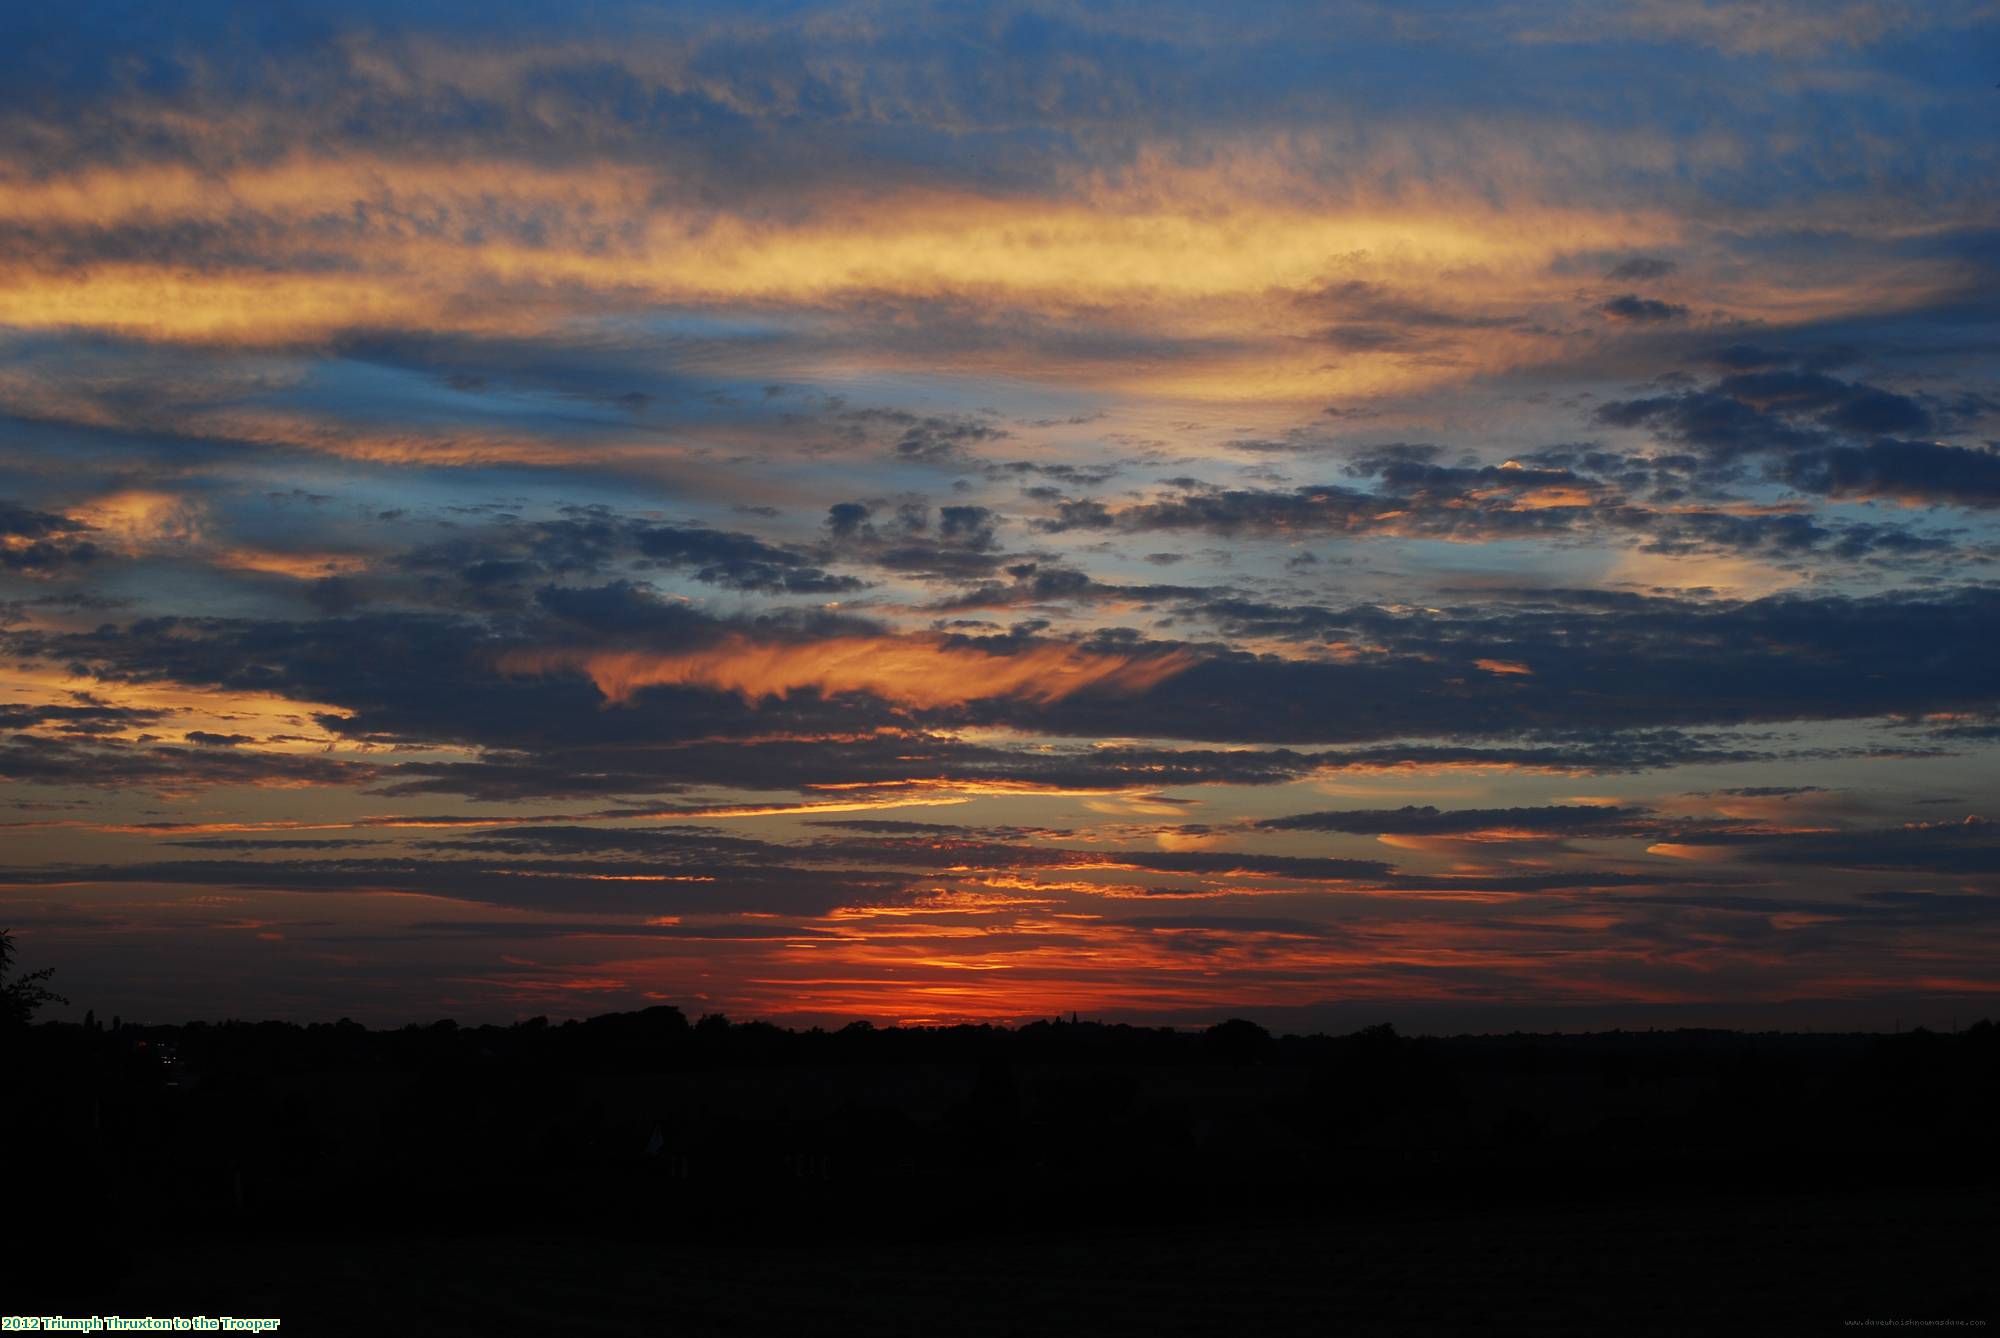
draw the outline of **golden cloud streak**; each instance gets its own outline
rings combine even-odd
[[[93,736],[132,744],[140,735],[166,728],[181,733],[191,730],[258,736],[257,751],[319,754],[344,742],[319,723],[318,717],[341,717],[347,713],[335,706],[268,693],[159,681],[127,681],[72,674],[65,666],[14,663],[8,667],[10,697],[16,704],[65,706],[87,701],[113,707],[160,713],[167,721],[140,721]],[[342,747],[342,756],[361,756],[366,748]]]
[[[561,168],[515,163],[301,155],[277,163],[201,173],[177,167],[99,168],[56,179],[0,171],[0,221],[31,230],[165,228],[259,218],[282,238],[324,218],[366,216],[371,224],[339,239],[314,234],[315,264],[274,243],[254,266],[201,269],[120,258],[77,267],[32,252],[0,269],[0,322],[22,328],[88,328],[169,341],[290,345],[320,341],[346,329],[387,326],[478,333],[545,333],[577,317],[662,306],[745,303],[837,312],[850,303],[970,301],[1061,321],[1143,327],[1191,346],[1183,356],[1137,364],[1122,353],[1067,346],[1057,359],[1029,344],[958,354],[983,368],[1162,390],[1179,398],[1243,400],[1386,391],[1447,376],[1432,360],[1348,349],[1335,358],[1315,337],[1330,313],[1299,299],[1354,278],[1420,293],[1450,274],[1451,304],[1474,316],[1573,306],[1571,288],[1548,269],[1560,249],[1672,245],[1682,226],[1665,213],[1470,199],[1317,198],[1313,177],[1273,166],[1248,194],[1202,173],[1153,162],[1143,190],[1096,181],[1041,200],[930,190],[835,196],[788,220],[671,205],[675,183],[651,171],[601,162]],[[1549,352],[1550,339],[1495,323],[1456,350],[1486,365],[1534,361]],[[317,264],[330,247],[347,262],[336,275]],[[512,226],[523,215],[538,220],[532,243]],[[954,360],[951,349],[927,348],[926,360]]]
[[[100,329],[160,340],[290,345],[375,326],[487,333],[545,333],[611,312],[721,303],[839,315],[856,304],[953,302],[1185,341],[1174,356],[1134,359],[1114,341],[1095,354],[1084,340],[1054,356],[1031,340],[958,351],[925,344],[925,364],[1068,380],[1195,401],[1255,402],[1398,393],[1484,370],[1542,362],[1600,334],[1560,257],[1582,251],[1715,248],[1699,228],[1661,203],[1587,201],[1568,174],[1669,148],[1646,136],[1597,139],[1582,160],[1549,160],[1490,127],[1458,127],[1445,142],[1398,141],[1371,149],[1311,137],[1219,141],[1204,166],[1189,165],[1178,146],[1144,145],[1130,170],[1073,175],[1042,198],[935,189],[823,190],[790,211],[688,205],[687,182],[669,169],[595,160],[566,164],[346,152],[229,161],[224,149],[246,126],[204,124],[221,156],[211,168],[127,164],[52,175],[0,165],[0,224],[49,237],[0,267],[0,325]],[[1691,258],[1709,301],[1699,318],[1796,322],[1908,305],[1961,279],[1952,261],[1912,263],[1890,277],[1824,264],[1777,276]],[[78,265],[67,258],[65,232],[232,225],[251,219],[273,238],[249,264],[199,267],[125,257]],[[1355,280],[1471,320],[1459,333],[1427,326],[1420,350],[1329,346],[1328,325],[1377,319],[1337,294]],[[1820,206],[1811,222],[1880,238],[1949,230],[1966,222],[1950,209],[1921,222],[1860,200]],[[849,351],[845,371],[908,360],[905,354]],[[521,73],[498,55],[478,86],[498,90]],[[331,236],[312,227],[331,218],[361,222]]]
[[[921,636],[839,637],[804,643],[760,642],[733,634],[711,648],[686,652],[555,650],[517,650],[502,655],[498,668],[509,674],[586,673],[609,703],[626,704],[641,690],[655,686],[689,686],[736,693],[749,702],[811,688],[827,696],[862,692],[923,709],[1005,697],[1049,704],[1090,688],[1140,693],[1190,666],[1194,657],[1181,652],[1142,656],[1089,652],[1065,645],[1044,644],[1004,656]]]
[[[212,557],[213,564],[224,569],[290,577],[301,580],[313,580],[335,575],[353,574],[367,569],[367,560],[359,555],[324,552],[288,552],[247,547],[219,549]]]
[[[956,806],[970,801],[960,794],[897,794],[880,797],[786,803],[712,805],[577,812],[450,817],[371,815],[332,820],[159,821],[127,824],[99,823],[71,818],[0,823],[0,829],[66,829],[163,837],[193,835],[388,829],[419,830],[506,827],[557,823],[698,820],[859,812],[906,808]]]

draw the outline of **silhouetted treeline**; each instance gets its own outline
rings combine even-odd
[[[1992,1128],[2000,1086],[2000,1028],[1983,1021],[1958,1034],[1740,1034],[1715,1030],[1409,1038],[1384,1025],[1343,1036],[1274,1036],[1240,1019],[1198,1033],[1059,1020],[1016,1027],[788,1029],[657,1008],[566,1023],[372,1030],[353,1024],[41,1025],[5,1033],[10,1096],[0,1114],[15,1195],[44,1206],[59,1275],[78,1241],[108,1277],[146,1248],[120,1222],[172,1223],[172,1229],[355,1234],[396,1230],[620,1233],[686,1239],[753,1233],[761,1239],[874,1238],[889,1242],[1003,1235],[1047,1223],[1114,1229],[1161,1223],[1296,1223],[1416,1202],[1476,1213],[1482,1204],[1648,1202],[1716,1195],[1949,1191],[1993,1185]]]
[[[1698,1031],[1410,1038],[1382,1025],[1345,1036],[1274,1036],[1240,1019],[1198,1033],[1060,1020],[1007,1027],[788,1029],[659,1007],[561,1024],[461,1027],[448,1022],[378,1032],[353,1024],[44,1025],[11,1033],[7,1061],[18,1093],[2,1115],[14,1146],[37,1145],[70,1177],[106,1177],[107,1195],[169,1188],[185,1211],[265,1211],[362,1190],[393,1195],[427,1182],[500,1181],[513,1197],[543,1182],[568,1194],[595,1175],[615,1197],[620,1174],[716,1184],[788,1180],[855,1181],[1004,1171],[1009,1185],[1046,1177],[1198,1184],[1265,1179],[1333,1185],[1510,1181],[1535,1191],[1664,1177],[1742,1184],[1984,1178],[2000,1080],[2000,1030],[1983,1021],[1959,1034],[1750,1034]]]

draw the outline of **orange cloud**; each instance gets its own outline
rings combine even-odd
[[[1645,849],[1648,854],[1669,858],[1697,861],[1716,861],[1728,859],[1733,852],[1728,847],[1667,842],[1651,844]]]
[[[303,580],[312,580],[334,575],[352,574],[366,569],[367,559],[356,555],[320,552],[287,552],[246,547],[218,550],[213,559],[215,565],[226,569],[285,576]]]
[[[199,542],[204,531],[198,502],[166,492],[132,489],[107,494],[73,508],[72,513],[96,530],[100,539],[128,552],[163,546],[184,546]]]
[[[625,704],[644,687],[692,686],[739,693],[747,702],[809,688],[826,695],[865,693],[918,707],[938,707],[997,697],[1017,698],[1047,704],[1091,688],[1140,693],[1189,666],[1193,658],[1181,652],[1143,656],[1087,652],[1068,646],[1047,643],[1011,654],[998,654],[922,636],[842,637],[804,643],[760,642],[734,634],[713,647],[689,652],[540,650],[517,650],[501,656],[499,668],[509,674],[541,674],[576,669],[588,675],[610,703]]]

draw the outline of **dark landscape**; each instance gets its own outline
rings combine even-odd
[[[40,1313],[280,1315],[286,1332],[882,1333],[1577,1332],[1807,1331],[1871,1317],[1989,1316],[2000,1029],[1983,1020],[1956,1034],[1758,1034],[1701,1030],[1412,1037],[1383,1024],[1344,1036],[1275,1036],[1242,1019],[1192,1033],[1056,1019],[1024,1025],[795,1031],[659,1007],[569,1023],[371,1030],[352,1024],[41,1025],[9,1033],[5,1136],[25,1280],[9,1289]]]

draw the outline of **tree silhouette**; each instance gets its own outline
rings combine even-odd
[[[0,931],[0,1025],[23,1026],[29,1022],[37,1009],[48,1003],[67,1004],[69,1000],[49,989],[44,983],[53,973],[53,968],[45,968],[22,975],[16,979],[8,979],[15,956],[15,949],[11,931]]]
[[[1226,1062],[1239,1065],[1253,1063],[1266,1057],[1274,1047],[1273,1037],[1266,1029],[1246,1019],[1232,1018],[1208,1028],[1203,1035],[1204,1044],[1210,1052]]]

